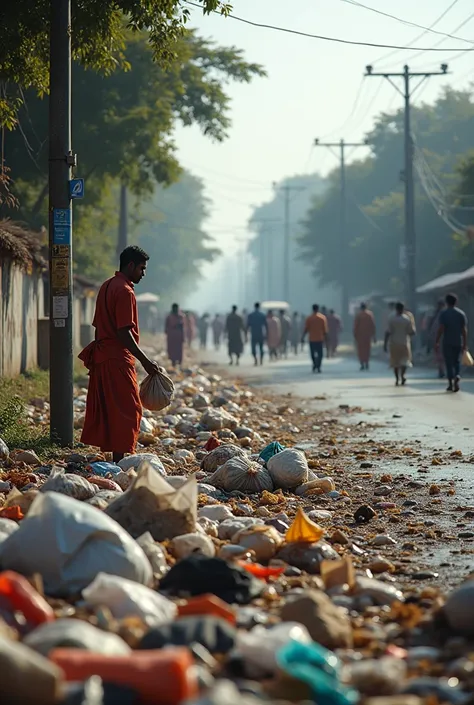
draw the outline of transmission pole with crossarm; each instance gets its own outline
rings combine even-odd
[[[306,191],[306,187],[287,184],[280,186],[275,181],[273,185],[276,190],[282,190],[284,193],[284,230],[283,253],[283,269],[282,273],[283,283],[283,298],[286,302],[290,303],[291,294],[290,289],[290,262],[291,258],[290,245],[290,230],[291,226],[290,211],[290,196],[292,192]]]
[[[386,78],[404,98],[404,168],[403,177],[405,192],[405,233],[404,244],[401,249],[400,264],[406,270],[405,285],[406,303],[416,320],[416,242],[414,188],[413,167],[413,140],[411,130],[410,100],[414,93],[427,78],[434,76],[445,76],[449,70],[447,64],[442,64],[438,72],[410,72],[408,65],[404,66],[403,72],[375,72],[370,64],[366,68],[366,76],[374,76]],[[403,89],[401,89],[391,78],[403,78]],[[411,90],[410,81],[413,77],[420,79],[415,87]]]
[[[331,149],[337,147],[340,151],[340,252],[340,268],[341,290],[341,313],[344,325],[347,331],[349,320],[349,303],[350,291],[349,293],[347,246],[346,210],[347,204],[346,185],[345,162],[345,147],[351,147],[355,148],[368,145],[367,141],[354,143],[346,142],[343,138],[338,142],[333,143],[329,142],[321,142],[319,139],[315,139],[315,145]]]

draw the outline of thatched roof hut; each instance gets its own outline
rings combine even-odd
[[[10,260],[23,270],[30,270],[33,265],[41,269],[46,268],[46,261],[42,255],[43,241],[42,233],[37,233],[28,229],[21,224],[8,219],[0,221],[0,261],[6,260]]]

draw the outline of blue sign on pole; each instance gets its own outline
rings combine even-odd
[[[80,199],[84,197],[84,178],[74,178],[69,181],[69,191],[71,199]]]
[[[58,245],[70,245],[71,241],[71,213],[70,209],[61,209],[55,208],[53,211],[53,244]]]

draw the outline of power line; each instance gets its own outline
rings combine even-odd
[[[343,132],[347,125],[355,114],[360,102],[364,87],[368,84],[365,81],[365,76],[363,76],[360,83],[358,88],[356,94],[352,107],[348,116],[342,125],[328,133],[322,135],[321,139],[325,139],[332,136],[337,133]]]
[[[352,129],[352,133],[356,129],[363,123],[370,111],[372,107],[379,95],[384,81],[380,81],[379,85],[375,91],[365,111],[356,123],[356,125]]]
[[[363,4],[354,0],[341,0],[341,1],[352,5],[375,13],[408,25],[424,30],[423,34],[427,33],[431,33],[443,36],[444,37],[466,42],[470,44],[474,44],[473,41],[447,33],[435,30],[431,27],[427,27],[385,12]]]
[[[456,32],[470,22],[474,17],[474,11],[469,17],[464,20],[452,31]],[[443,38],[437,42],[429,51],[443,51],[439,48],[441,44],[445,42],[446,38]],[[410,57],[410,61],[412,61],[417,58],[418,58],[424,54],[426,50],[420,49],[419,53],[415,54]],[[464,49],[461,53],[471,52],[472,48],[470,49]]]
[[[443,64],[440,71],[434,72],[411,72],[409,66],[405,65],[402,72],[374,72],[372,66],[366,66],[367,76],[376,76],[386,78],[402,96],[404,100],[404,170],[403,174],[404,188],[404,211],[405,227],[403,251],[406,259],[406,297],[412,313],[416,316],[417,299],[416,294],[416,241],[415,218],[415,195],[413,170],[414,162],[414,142],[411,129],[411,99],[414,93],[421,84],[431,76],[444,76],[447,72],[447,65]],[[393,79],[403,78],[403,89],[399,88]],[[413,78],[420,79],[415,88],[411,88],[410,82]]]
[[[340,278],[342,299],[341,304],[341,310],[344,323],[347,324],[349,320],[349,301],[350,297],[348,277],[347,246],[347,228],[346,217],[347,201],[346,178],[346,158],[345,153],[346,147],[354,147],[367,146],[367,141],[355,143],[349,143],[342,139],[338,142],[322,142],[316,138],[315,145],[321,147],[327,147],[331,152],[333,148],[339,148],[340,174],[340,238],[339,247],[340,269]]]
[[[259,185],[264,186],[268,189],[268,182],[264,181],[259,181],[248,179],[246,179],[212,169],[191,163],[191,168],[193,168],[216,175],[222,178],[225,178],[239,182],[250,184],[255,184]]]
[[[454,7],[460,0],[453,0],[449,6],[440,14],[428,28],[428,29],[419,34],[409,42],[405,45],[404,49],[408,49],[421,39],[443,19]],[[384,61],[398,53],[399,53],[399,49],[388,53],[373,62],[374,64],[378,64],[382,61]]]
[[[405,46],[386,44],[364,41],[359,41],[314,34],[279,26],[256,22],[230,14],[224,19],[230,19],[252,26],[264,29],[267,29],[323,41],[333,42],[348,45],[373,47],[377,48],[398,49],[405,49]],[[411,47],[410,50],[414,51],[427,52],[433,51],[438,52],[459,51],[460,48],[446,48],[442,49],[436,48]],[[202,6],[188,0],[185,0],[186,4],[202,10]],[[473,47],[465,51],[474,51]],[[222,15],[219,12],[213,11],[220,16]]]
[[[350,191],[348,194],[351,200],[355,206],[364,218],[374,229],[383,233],[383,229],[368,215],[364,209],[357,201],[354,195]]]

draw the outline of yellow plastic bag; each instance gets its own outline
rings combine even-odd
[[[300,506],[293,522],[287,532],[285,538],[287,543],[299,543],[303,542],[307,543],[311,543],[319,541],[325,533],[323,528],[308,518]]]
[[[471,367],[474,366],[474,362],[473,358],[468,350],[465,350],[462,357],[462,365],[467,367]]]
[[[140,397],[142,405],[146,410],[159,411],[169,406],[174,397],[174,385],[172,380],[166,373],[164,369],[160,367],[158,373],[152,375],[148,375],[143,381],[140,386]]]

